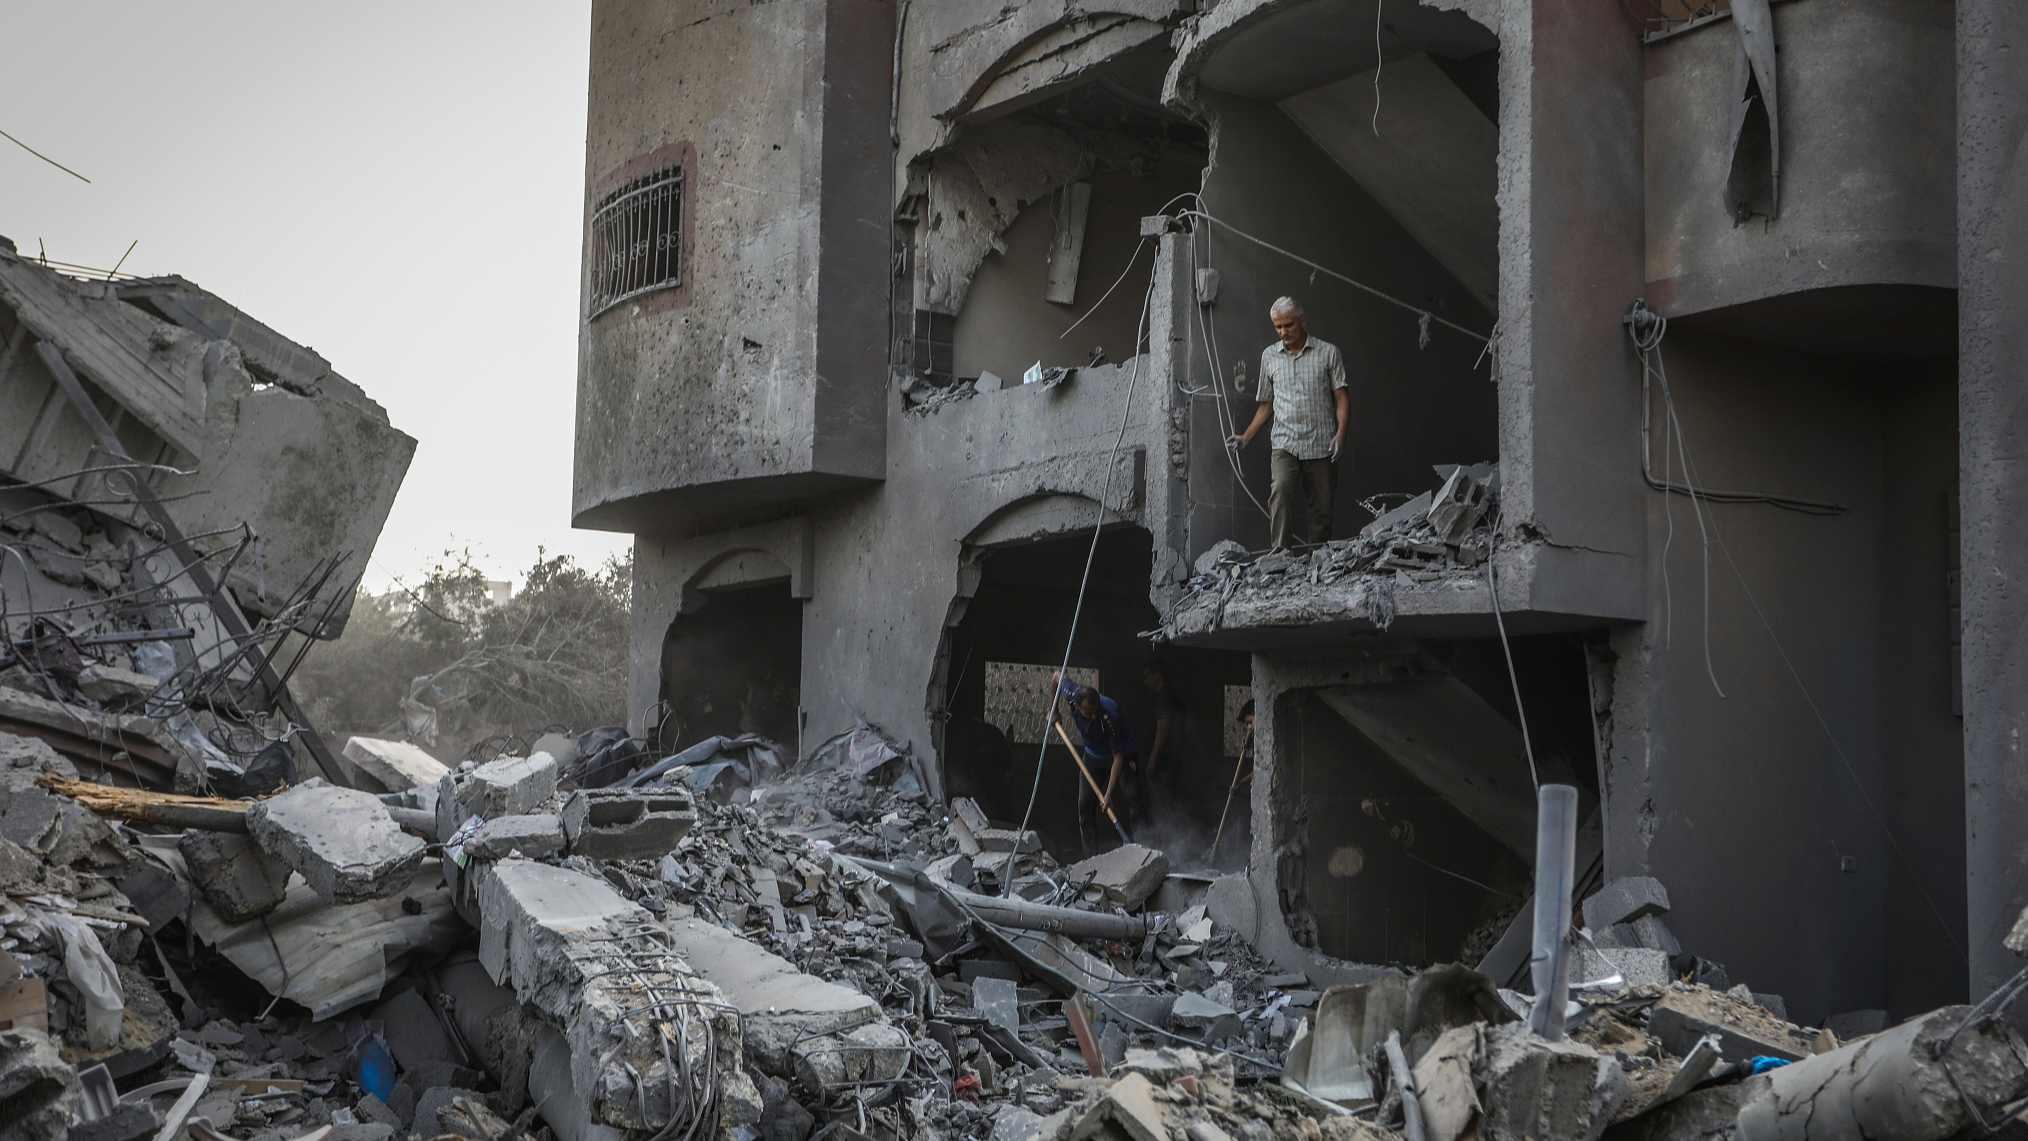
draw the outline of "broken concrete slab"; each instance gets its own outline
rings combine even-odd
[[[1644,916],[1661,914],[1669,910],[1668,894],[1662,884],[1652,877],[1622,877],[1610,882],[1584,901],[1582,908],[1586,926],[1596,931],[1618,924],[1629,924]]]
[[[1108,1124],[1116,1126],[1134,1141],[1170,1141],[1169,1132],[1156,1099],[1154,1087],[1141,1074],[1131,1074],[1116,1082],[1061,1135],[1064,1141],[1081,1141],[1104,1136]]]
[[[389,896],[408,886],[425,853],[426,843],[395,826],[381,801],[369,793],[332,786],[314,779],[267,800],[257,802],[247,812],[247,829],[261,848],[283,859],[320,895],[334,903],[352,903]]]
[[[575,999],[579,973],[569,960],[571,934],[618,923],[646,921],[647,910],[621,897],[605,880],[570,868],[555,867],[521,859],[505,859],[490,866],[478,882],[478,903],[481,916],[480,960],[495,983],[513,988],[522,1001],[553,1013],[569,1010]]]
[[[462,818],[477,815],[489,820],[502,816],[531,814],[555,795],[559,768],[557,762],[548,754],[539,752],[527,757],[502,757],[478,767],[460,785],[457,799]]]
[[[465,851],[476,859],[496,860],[516,855],[531,858],[538,858],[558,854],[564,850],[566,842],[564,827],[560,817],[553,814],[532,814],[500,817],[486,821],[463,845]]]
[[[83,1094],[76,1071],[63,1061],[54,1042],[45,1034],[34,1029],[20,1028],[0,1032],[0,1124],[5,1124],[8,1137],[61,1139],[77,1115]]]
[[[113,666],[94,663],[85,666],[78,675],[78,689],[94,701],[116,705],[140,701],[153,692],[159,684],[157,679],[146,674]]]
[[[1687,1056],[1701,1038],[1716,1034],[1724,1060],[1737,1063],[1760,1055],[1795,1060],[1810,1054],[1812,1045],[1807,1037],[1749,1004],[1737,1003],[1709,990],[1672,987],[1649,1012],[1648,1033],[1678,1057]]]
[[[1132,910],[1138,909],[1161,885],[1169,870],[1169,860],[1163,852],[1136,844],[1127,844],[1073,865],[1065,873],[1069,882],[1076,884],[1089,883],[1102,889],[1107,903]]]
[[[391,793],[436,784],[449,772],[448,768],[420,747],[407,742],[366,737],[353,737],[345,744],[343,756]]]
[[[638,789],[582,789],[572,793],[560,814],[570,853],[595,859],[656,859],[674,850],[697,820],[691,799],[685,792],[664,786]]]
[[[1019,1034],[1017,983],[1001,978],[980,977],[972,983],[973,1005],[987,1018],[988,1022],[1010,1032]]]
[[[800,1037],[835,1034],[880,1018],[880,1007],[874,1000],[856,990],[803,973],[786,960],[733,933],[708,922],[692,919],[671,924],[669,930],[691,968],[722,991],[745,1025],[745,1051],[773,1073],[788,1073],[788,1048]]]
[[[177,844],[196,887],[223,919],[238,924],[276,909],[285,899],[291,869],[288,863],[262,849],[248,835],[194,830],[186,831]]]
[[[739,1064],[743,1035],[740,1016],[717,987],[701,976],[648,911],[616,894],[601,876],[519,859],[474,865],[480,919],[480,961],[494,982],[512,989],[519,1001],[559,1025],[567,1046],[569,1085],[587,1102],[593,1120],[625,1129],[658,1132],[674,1123],[678,1132],[710,1109],[710,1099],[698,1100],[686,1094],[688,1075],[709,1073],[725,1124],[751,1124],[761,1114],[760,1094]],[[528,1072],[533,1089],[539,1065]]]
[[[1234,1016],[1236,1012],[1232,1008],[1200,994],[1187,992],[1177,997],[1171,1011],[1171,1016],[1176,1025],[1196,1029],[1205,1029],[1222,1020]]]

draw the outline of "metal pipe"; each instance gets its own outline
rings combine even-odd
[[[1538,789],[1538,823],[1535,867],[1536,885],[1534,906],[1532,976],[1536,1000],[1529,1026],[1535,1034],[1551,1042],[1564,1038],[1569,987],[1567,944],[1574,881],[1578,794],[1576,787],[1551,784]]]
[[[1410,1068],[1401,1044],[1400,1031],[1390,1030],[1384,1049],[1394,1082],[1402,1102],[1407,1141],[1426,1141],[1427,1136],[1422,1113]]]

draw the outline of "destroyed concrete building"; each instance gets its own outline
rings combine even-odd
[[[314,642],[339,637],[351,612],[355,588],[413,455],[415,441],[391,425],[384,410],[315,351],[289,340],[232,304],[181,277],[83,279],[40,264],[0,237],[0,730],[41,738],[95,777],[123,785],[194,790],[243,780],[258,757],[293,776],[296,766],[343,781],[336,759],[288,693],[287,676]]]
[[[1023,819],[1056,668],[1083,603],[1069,660],[1146,726],[1140,666],[1160,656],[1193,712],[1186,848],[1203,849],[1240,752],[1231,717],[1248,691],[1260,710],[1247,857],[1230,848],[1211,897],[1272,962],[1320,981],[1361,981],[1393,963],[1483,962],[1505,985],[1525,958],[1535,782],[1581,787],[1585,883],[1651,874],[1669,885],[1674,936],[1808,1025],[1855,1010],[1906,1015],[1983,996],[2013,970],[1998,941],[2028,898],[2018,760],[2021,525],[2008,514],[2023,348],[2021,63],[2028,13],[1990,0],[1738,0],[1710,5],[1510,0],[1125,0],[1112,6],[829,0],[733,7],[603,0],[593,6],[574,523],[636,536],[631,715],[669,746],[757,731],[800,755],[865,717],[927,757],[932,796],[973,796],[993,821]],[[1354,416],[1331,546],[1265,554],[1266,450],[1223,446],[1249,415],[1269,302],[1289,294],[1347,358]],[[1073,769],[1051,752],[1032,822],[1058,850],[1072,850]]]

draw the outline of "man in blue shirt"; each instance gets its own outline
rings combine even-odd
[[[1109,775],[1104,782],[1105,792],[1102,800],[1081,776],[1078,780],[1078,812],[1080,836],[1086,858],[1099,854],[1102,838],[1113,834],[1111,824],[1104,818],[1104,808],[1110,807],[1123,828],[1131,835],[1133,811],[1140,798],[1137,742],[1128,723],[1113,700],[1100,695],[1094,688],[1079,685],[1057,672],[1055,678],[1085,753],[1087,771],[1094,771],[1091,762],[1110,763]]]

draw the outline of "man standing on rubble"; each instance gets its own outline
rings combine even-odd
[[[1140,776],[1137,740],[1114,700],[1101,696],[1094,688],[1066,679],[1060,671],[1053,674],[1063,701],[1068,706],[1085,755],[1083,765],[1096,776],[1097,766],[1110,763],[1103,799],[1094,793],[1090,783],[1081,777],[1077,781],[1080,836],[1085,858],[1099,854],[1101,837],[1113,830],[1105,818],[1105,809],[1110,808],[1127,834],[1132,835],[1134,811],[1140,800]]]
[[[1244,448],[1272,418],[1270,511],[1271,545],[1278,549],[1290,546],[1299,487],[1307,507],[1307,544],[1319,544],[1330,540],[1338,459],[1343,451],[1349,424],[1349,398],[1344,361],[1338,347],[1307,334],[1304,310],[1294,299],[1284,296],[1274,301],[1269,313],[1279,341],[1263,350],[1256,396],[1259,403],[1252,421],[1243,433],[1228,438],[1228,447]]]

